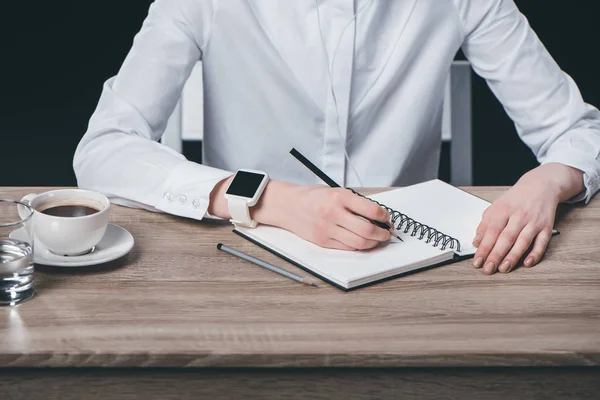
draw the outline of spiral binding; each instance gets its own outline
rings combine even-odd
[[[455,249],[460,252],[461,248],[460,241],[452,236],[442,233],[434,228],[419,222],[402,213],[391,208],[379,202],[361,194],[352,189],[349,189],[355,194],[371,201],[386,209],[390,215],[392,223],[398,231],[404,228],[404,233],[410,233],[412,237],[418,236],[419,241],[420,240],[426,239],[425,243],[431,243],[433,240],[433,247],[436,247],[441,244],[441,250],[445,250],[449,245],[450,249]]]

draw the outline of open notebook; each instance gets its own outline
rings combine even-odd
[[[433,180],[427,182],[370,196],[374,200],[389,208],[396,231],[404,241],[391,240],[371,250],[354,252],[322,248],[282,229],[270,226],[260,226],[254,229],[237,227],[235,232],[297,266],[344,290],[350,290],[403,274],[444,264],[473,255],[476,249],[471,244],[483,212],[490,203],[439,180]]]

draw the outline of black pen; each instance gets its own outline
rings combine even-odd
[[[293,156],[316,175],[323,181],[328,185],[333,188],[342,187],[338,184],[304,156],[293,147],[290,152]],[[380,221],[372,220],[365,218],[366,219],[373,224],[381,228],[389,231],[391,235],[395,237],[401,241],[404,241],[393,231],[393,227],[392,227],[385,223]]]

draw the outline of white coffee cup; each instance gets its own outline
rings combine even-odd
[[[21,201],[34,209],[33,224],[35,236],[49,251],[58,255],[76,256],[88,253],[99,243],[105,234],[109,220],[110,200],[105,196],[96,192],[79,189],[60,189],[38,194],[30,194],[24,197]],[[98,211],[88,215],[80,216],[60,216],[50,215],[43,212],[57,206],[75,206],[88,207]]]

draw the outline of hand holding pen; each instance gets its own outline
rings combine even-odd
[[[389,215],[386,210],[374,203],[364,202],[365,199],[357,195],[351,190],[342,189],[336,192],[336,200],[343,202],[345,207],[356,215],[376,226],[387,231],[391,235],[402,241],[403,241],[394,231],[393,226],[389,221]],[[340,188],[340,186],[328,176],[294,148],[290,152],[294,157],[332,188]]]
[[[386,229],[378,226],[369,221],[377,221],[384,223],[389,222],[389,215],[385,209],[370,201],[356,195],[350,191],[342,188],[330,188],[319,185],[311,186],[298,186],[291,188],[294,198],[290,202],[297,211],[294,215],[289,215],[280,226],[311,242],[323,247],[344,250],[365,250],[377,247],[380,243],[390,241],[390,232]]]

